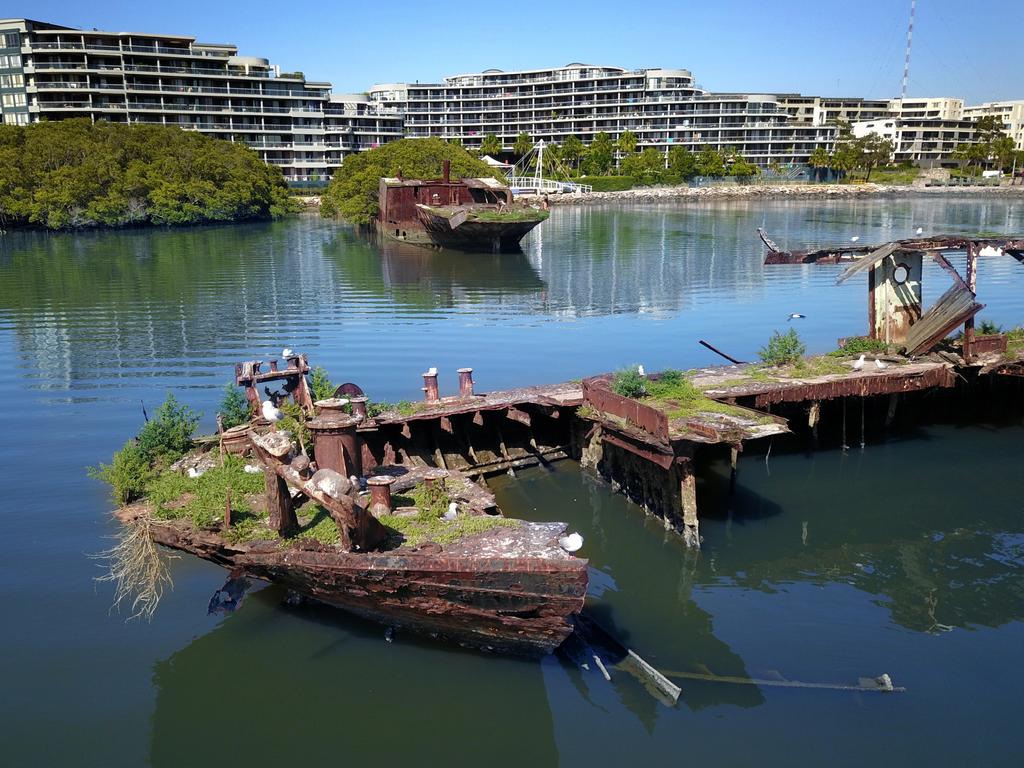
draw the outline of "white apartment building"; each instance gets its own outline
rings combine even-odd
[[[776,94],[777,99],[791,117],[799,122],[820,126],[837,124],[840,120],[849,123],[873,120],[891,115],[889,99],[875,100],[850,97],[846,98],[832,97],[805,96],[798,94]]]
[[[892,141],[895,146],[893,161],[898,163],[908,161],[923,167],[955,164],[951,158],[953,152],[960,144],[977,142],[974,121],[969,119],[917,118],[902,118],[892,116],[876,120],[853,123],[851,127],[853,135],[858,138],[873,133]]]
[[[1018,150],[1024,150],[1024,100],[1010,100],[1012,101],[989,102],[974,106],[965,107],[963,111],[964,117],[976,120],[981,117],[991,115],[996,115],[1002,120],[1006,133],[1015,140],[1015,145]]]
[[[679,69],[641,69],[637,70],[573,63],[563,67],[505,72],[497,69],[455,76],[434,84],[384,84],[374,86],[369,93],[372,103],[396,107],[405,115],[405,135],[412,137],[437,136],[461,141],[467,148],[478,149],[485,135],[495,134],[508,152],[522,131],[534,140],[561,143],[572,134],[589,145],[598,132],[605,132],[615,139],[628,130],[637,136],[639,150],[650,147],[666,152],[675,145],[693,150],[734,148],[747,159],[760,165],[804,163],[817,146],[833,147],[836,128],[794,121],[774,95],[708,93],[695,84],[690,71]]]
[[[924,119],[961,120],[963,116],[964,103],[962,99],[947,97],[913,98],[900,98],[889,100],[889,112],[894,115],[903,119]]]
[[[89,31],[25,19],[0,19],[0,109],[4,123],[17,125],[76,117],[127,123],[177,126],[253,147],[265,162],[279,165],[288,181],[326,181],[347,154],[402,136],[401,116],[360,96],[332,96],[330,83],[306,80],[301,73],[285,74],[266,59],[239,55],[236,46],[200,43],[190,37],[137,33]]]

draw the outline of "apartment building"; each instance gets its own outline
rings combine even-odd
[[[562,67],[508,72],[495,69],[445,78],[442,83],[424,84],[376,84],[368,94],[374,104],[398,108],[404,115],[405,135],[412,137],[437,136],[461,141],[467,148],[477,148],[488,133],[498,137],[507,151],[511,149],[519,132],[525,132],[534,140],[560,143],[573,134],[588,145],[600,131],[615,138],[628,130],[637,136],[639,150],[650,147],[667,152],[672,146],[683,146],[691,150],[736,148],[745,158],[760,165],[804,163],[817,146],[832,147],[836,128],[794,121],[777,98],[770,95],[708,93],[695,84],[691,72],[681,69],[628,69],[573,63]]]
[[[947,97],[913,98],[905,98],[893,99],[889,101],[889,112],[902,119],[943,120],[959,120],[963,118],[964,103],[962,99]]]
[[[918,118],[903,118],[892,116],[877,120],[852,123],[852,133],[857,138],[873,133],[892,141],[895,147],[893,161],[899,163],[907,161],[923,167],[953,165],[952,153],[959,145],[978,141],[974,121],[970,119]]]
[[[302,73],[283,73],[265,58],[240,56],[234,45],[199,43],[192,37],[76,29],[27,19],[1,19],[0,24],[0,109],[4,123],[22,125],[32,122],[77,117],[126,123],[176,126],[252,146],[266,162],[280,166],[289,181],[327,180],[347,154],[402,136],[401,116],[392,110],[382,109],[364,97],[332,95],[330,83],[306,80]]]
[[[798,94],[776,94],[777,99],[790,117],[799,122],[819,126],[836,124],[841,121],[849,123],[872,120],[889,116],[890,112],[889,100],[875,100],[849,97],[845,98],[831,97],[805,96]]]
[[[1010,100],[1012,101],[989,102],[974,106],[964,107],[963,112],[963,117],[975,120],[981,117],[992,115],[998,116],[1003,123],[1005,132],[1015,141],[1015,145],[1018,150],[1024,150],[1024,100]]]

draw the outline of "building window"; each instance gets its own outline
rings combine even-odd
[[[11,55],[0,55],[0,68],[21,68],[21,56],[18,54],[13,54]]]
[[[14,94],[4,94],[2,97],[2,103],[5,108],[18,107],[26,106],[26,95],[23,93],[16,93]]]
[[[3,115],[4,123],[11,125],[28,125],[28,113],[6,113]]]
[[[15,32],[8,32],[6,33],[0,33],[0,48],[19,48],[20,46],[19,33]]]
[[[0,88],[18,88],[23,87],[24,83],[23,75],[19,74],[12,75],[0,75]]]

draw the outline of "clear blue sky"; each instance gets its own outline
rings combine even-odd
[[[22,0],[22,6],[10,2],[1,13],[90,28],[184,34],[206,42],[235,43],[243,54],[265,56],[286,70],[301,69],[309,78],[334,82],[336,92],[360,92],[377,82],[436,82],[444,76],[493,68],[509,69],[559,66],[574,61],[632,68],[655,66],[690,68],[699,84],[710,90],[880,97],[899,95],[910,0],[691,0],[631,2],[596,0],[584,3],[382,1],[372,2],[222,2],[187,0],[144,2]],[[1024,0],[918,0],[909,95],[958,96],[971,102],[1024,97]]]

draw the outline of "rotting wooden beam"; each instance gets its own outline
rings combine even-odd
[[[948,273],[952,276],[955,282],[965,290],[969,290],[968,286],[959,273],[941,251],[930,251],[929,254],[934,261]]]
[[[439,421],[439,425],[441,430],[449,434],[454,434],[451,420],[447,416],[442,416]]]
[[[528,413],[509,405],[505,412],[506,418],[523,424],[528,427],[531,426],[531,418]]]

